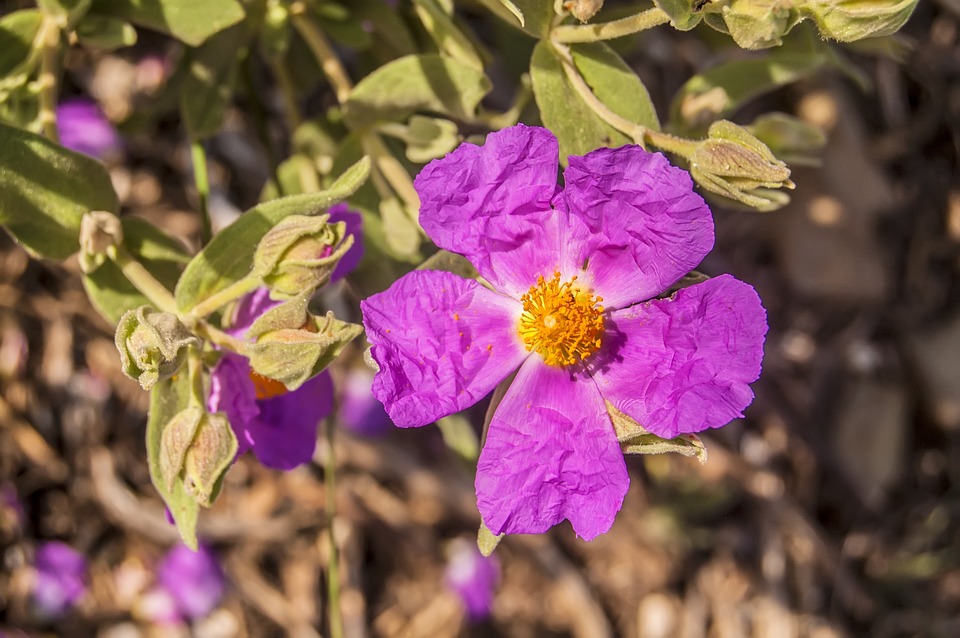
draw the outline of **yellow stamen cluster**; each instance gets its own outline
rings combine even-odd
[[[523,309],[519,325],[519,333],[528,351],[537,351],[548,365],[557,366],[572,365],[586,359],[600,348],[604,324],[603,307],[597,303],[603,300],[575,286],[576,275],[569,281],[560,283],[560,272],[555,272],[552,279],[547,280],[542,276],[538,277],[537,284],[521,297]]]

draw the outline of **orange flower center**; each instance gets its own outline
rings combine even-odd
[[[522,298],[523,308],[518,330],[527,350],[538,352],[548,365],[561,367],[574,364],[586,359],[600,348],[604,325],[603,306],[597,304],[603,299],[575,286],[576,275],[569,281],[560,283],[560,272],[555,272],[552,279],[546,280],[542,275]]]
[[[250,369],[249,373],[249,377],[253,383],[255,390],[257,400],[271,399],[289,392],[284,384],[274,379],[263,376]]]

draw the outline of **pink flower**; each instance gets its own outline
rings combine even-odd
[[[663,438],[721,426],[738,417],[754,396],[748,385],[759,376],[766,316],[754,289],[726,274],[681,290],[666,299],[657,298],[700,262],[714,245],[711,211],[694,191],[689,174],[637,146],[596,150],[583,157],[570,156],[563,187],[557,186],[558,144],[546,129],[518,125],[489,135],[483,147],[467,144],[426,166],[414,182],[421,199],[420,224],[439,247],[467,256],[493,290],[446,272],[416,271],[401,278],[389,289],[362,302],[365,329],[379,370],[372,389],[398,427],[421,426],[474,404],[505,379],[515,375],[491,421],[477,467],[476,490],[482,520],[493,533],[539,533],[568,518],[579,536],[589,540],[609,529],[628,489],[629,477],[607,409],[611,405]]]

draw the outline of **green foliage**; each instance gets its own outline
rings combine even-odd
[[[105,51],[110,51],[120,48],[134,45],[137,40],[137,33],[134,27],[127,21],[113,17],[90,15],[83,18],[76,26],[76,33],[80,43]]]
[[[244,9],[237,0],[93,0],[90,13],[123,19],[138,25],[168,34],[192,46],[198,46],[214,34],[241,21],[244,16]]]
[[[361,129],[383,121],[400,121],[415,112],[432,112],[467,121],[473,119],[478,104],[491,88],[490,82],[481,70],[458,61],[433,54],[406,56],[378,68],[359,82],[343,106],[345,118],[352,128]]]
[[[188,51],[185,61],[186,72],[180,94],[181,113],[192,139],[201,139],[216,133],[222,125],[225,111],[232,97],[232,91],[239,64],[249,39],[249,32],[246,25],[240,24],[215,34],[198,47]]]
[[[146,221],[138,218],[126,217],[121,219],[125,248],[160,282],[172,290],[190,257],[182,243]],[[97,269],[83,276],[84,287],[95,308],[110,322],[115,324],[126,311],[148,304],[149,300],[125,277],[119,267],[111,261],[107,261]]]
[[[78,250],[80,222],[83,215],[92,210],[116,211],[117,201],[109,176],[101,163],[92,158],[70,151],[35,134],[0,124],[0,222],[34,255],[63,260]]]
[[[42,14],[33,8],[13,12],[0,18],[0,102],[4,97],[4,91],[23,83],[36,62],[36,51],[34,44],[39,34],[43,20]]]
[[[669,16],[671,26],[681,31],[687,31],[693,29],[701,20],[703,16],[702,12],[696,8],[700,3],[695,0],[654,0],[654,4],[661,10]]]
[[[190,310],[193,306],[248,275],[253,264],[253,256],[259,239],[283,218],[295,214],[308,215],[321,213],[354,193],[366,179],[369,172],[369,160],[364,159],[350,168],[328,189],[322,192],[285,197],[261,204],[246,212],[235,222],[216,235],[213,239],[187,266],[176,288],[176,297],[178,308],[185,312]]]
[[[189,547],[196,550],[198,545],[196,529],[199,515],[200,505],[187,491],[182,476],[176,476],[169,488],[163,472],[161,461],[161,442],[165,426],[190,405],[191,387],[188,375],[182,374],[158,383],[150,390],[150,404],[148,416],[146,440],[148,465],[152,482],[172,515],[183,542]]]
[[[534,93],[544,124],[558,137],[562,158],[571,155],[583,155],[596,148],[605,146],[612,147],[633,143],[632,139],[606,122],[580,95],[565,72],[562,59],[550,43],[541,41],[535,48],[531,62],[531,75]],[[654,130],[660,130],[656,114],[648,93],[639,78],[611,48],[601,42],[581,45],[571,45],[570,50],[576,69],[596,97],[610,111],[630,122]]]

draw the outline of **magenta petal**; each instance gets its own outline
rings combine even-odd
[[[318,424],[333,410],[333,386],[329,373],[323,372],[306,382],[296,390],[268,399],[256,400],[261,414],[248,427],[248,433],[253,442],[253,452],[264,466],[276,469],[287,470],[309,462],[312,458],[316,444]]]
[[[616,309],[657,296],[699,264],[713,246],[714,237],[712,216],[702,198],[694,192],[689,174],[673,166],[660,153],[648,153],[638,146],[626,146],[617,149],[601,148],[582,157],[571,156],[564,174],[565,188],[554,205],[568,210],[579,253],[573,260],[579,264],[587,263],[588,280],[607,308]]]
[[[240,299],[234,307],[231,325],[227,332],[235,336],[241,336],[263,314],[269,310],[283,303],[270,298],[270,289],[265,286],[254,289],[254,290]]]
[[[550,202],[557,190],[558,143],[547,129],[519,125],[489,134],[483,147],[465,143],[443,158],[430,162],[414,180],[421,202],[419,223],[438,246],[467,257],[497,289],[517,297],[535,283],[538,274],[549,276],[558,265],[559,235],[546,231],[545,226],[556,226]]]
[[[261,412],[256,403],[256,391],[249,375],[250,369],[248,359],[232,353],[224,353],[210,374],[210,391],[207,403],[209,412],[225,412],[238,441],[238,457],[246,452],[254,442],[248,429]]]
[[[593,374],[604,397],[651,432],[665,438],[721,426],[742,415],[742,410],[753,401],[753,393],[748,384],[757,379],[760,373],[764,339],[767,329],[766,314],[754,288],[728,275],[723,275],[679,291],[670,299],[654,300],[613,313],[611,319],[624,340],[605,367]]]
[[[629,480],[624,460],[602,398],[590,377],[574,377],[563,369],[545,366],[539,359],[531,357],[524,363],[492,419],[478,463],[476,482],[478,505],[483,521],[493,533],[542,533],[564,519],[570,520],[577,535],[589,540],[609,530],[627,492]]]
[[[364,327],[372,348],[371,353],[380,368],[374,380],[373,393],[384,405],[393,422],[400,427],[421,426],[470,406],[482,398],[517,367],[526,355],[517,331],[517,324],[521,310],[520,302],[490,291],[474,281],[441,271],[414,271],[401,278],[386,291],[361,302]]]

